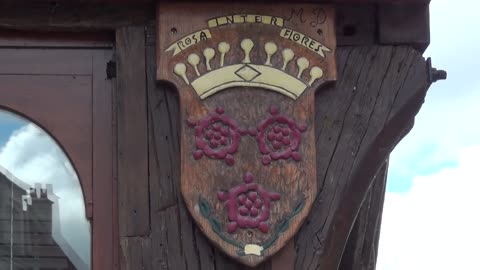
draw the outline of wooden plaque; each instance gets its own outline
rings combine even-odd
[[[207,4],[159,4],[158,11],[157,78],[174,84],[179,92],[181,110],[181,190],[187,207],[200,228],[213,243],[230,256],[249,266],[255,266],[280,250],[299,229],[311,209],[317,192],[315,130],[314,126],[315,112],[314,104],[315,92],[322,84],[336,79],[335,57],[334,9],[329,6],[309,4],[301,5],[280,4],[268,5],[211,3]]]

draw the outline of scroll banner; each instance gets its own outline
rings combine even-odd
[[[321,56],[325,58],[325,52],[331,52],[331,49],[330,49],[318,41],[299,32],[287,28],[283,28],[280,33],[280,36],[284,38],[295,42],[315,52]]]
[[[176,42],[166,49],[167,52],[173,50],[173,56],[177,55],[177,54],[186,49],[200,42],[211,38],[212,36],[209,29],[203,29],[187,36]]]

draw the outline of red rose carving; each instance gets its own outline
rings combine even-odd
[[[296,123],[291,119],[283,115],[279,115],[279,111],[277,107],[273,106],[270,109],[271,116],[261,122],[257,127],[258,131],[256,139],[260,150],[263,155],[262,162],[265,165],[269,165],[272,160],[284,159],[288,159],[291,157],[296,161],[300,161],[301,157],[298,151],[299,146],[301,142],[301,133],[306,130],[306,125]]]
[[[190,123],[190,126],[195,128],[195,141],[197,149],[193,153],[193,157],[198,160],[202,158],[204,155],[210,158],[219,159],[224,159],[226,163],[230,166],[234,164],[233,154],[238,150],[240,135],[238,126],[233,119],[224,114],[224,108],[217,108],[214,114],[211,114],[196,123]]]
[[[261,185],[253,182],[253,175],[250,173],[246,173],[244,177],[244,183],[243,183],[232,188],[228,191],[222,191],[218,192],[218,197],[220,201],[225,202],[228,212],[228,217],[229,223],[227,227],[228,232],[232,233],[236,231],[238,227],[243,228],[258,228],[262,233],[267,233],[269,229],[268,222],[270,215],[270,205],[272,201],[276,201],[280,199],[280,194],[273,192],[266,191]]]

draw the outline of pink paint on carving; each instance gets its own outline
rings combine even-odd
[[[279,112],[279,108],[277,106],[273,105],[270,107],[270,113],[273,115],[277,115]]]
[[[196,150],[193,155],[196,160],[201,159],[203,156],[203,152],[200,150]]]
[[[236,153],[238,149],[241,134],[241,130],[233,119],[224,114],[224,108],[218,107],[215,112],[196,122],[189,120],[188,121],[190,127],[195,128],[195,139],[196,149],[193,154],[193,155],[196,160],[201,159],[204,155],[210,158],[217,159],[221,159],[225,160],[226,164],[230,166],[234,165],[234,159],[232,154]]]
[[[248,134],[251,136],[256,136],[257,135],[257,131],[256,128],[249,128],[248,130]]]
[[[300,153],[299,155],[298,152],[294,152],[293,154],[292,152],[292,158],[297,161],[300,161],[301,159]]]
[[[257,133],[256,137],[258,146],[260,151],[263,155],[262,160],[262,164],[266,166],[270,164],[272,160],[287,159],[291,158],[296,161],[302,160],[298,151],[301,140],[301,133],[306,131],[306,125],[297,123],[291,119],[285,116],[280,114],[279,108],[276,106],[271,106],[269,110],[271,115],[261,122],[257,127]]]
[[[245,184],[246,183],[252,183],[253,181],[253,174],[249,172],[247,172],[244,177]]]
[[[258,216],[259,212],[259,209],[255,208],[254,208],[250,210],[250,216],[254,218]]]
[[[266,190],[260,185],[254,182],[253,174],[247,172],[244,177],[244,183],[238,185],[232,188],[228,191],[221,191],[217,193],[218,198],[221,202],[225,202],[229,221],[227,228],[228,233],[234,233],[238,227],[243,228],[257,228],[264,233],[268,233],[268,221],[270,214],[270,207],[271,201],[275,201],[280,200],[280,194],[275,192],[270,192]]]
[[[224,109],[222,107],[218,107],[217,106],[216,111],[218,114],[223,114],[224,113]]]
[[[239,225],[235,222],[232,222],[228,224],[227,227],[227,231],[230,233],[234,233],[236,230],[238,226]]]
[[[269,165],[271,162],[271,157],[268,155],[264,155],[262,158],[262,164],[265,165]]]
[[[241,136],[249,135],[248,134],[248,130],[241,128],[239,128],[238,131]]]
[[[232,155],[228,154],[227,154],[225,158],[226,163],[231,166],[234,164],[234,159]]]
[[[268,224],[264,222],[261,222],[259,226],[259,228],[263,233],[267,233],[269,228],[268,229]]]
[[[197,123],[194,121],[190,119],[187,119],[187,125],[192,128],[194,128],[195,127]]]

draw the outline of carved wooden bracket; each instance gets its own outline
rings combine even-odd
[[[424,57],[410,46],[351,46],[337,48],[338,82],[324,88],[317,94],[315,102],[315,146],[317,154],[316,175],[318,194],[310,213],[288,250],[277,253],[270,262],[256,268],[264,270],[277,269],[319,269],[336,270],[359,269],[364,265],[375,265],[381,202],[369,203],[369,198],[381,199],[385,182],[384,174],[380,173],[391,150],[412,128],[415,115],[420,110],[429,86]],[[154,263],[154,268],[167,263],[171,269],[193,269],[200,263],[204,269],[231,269],[238,270],[246,268],[230,260],[215,250],[199,233],[195,228],[192,232],[192,221],[183,203],[179,201],[180,179],[176,164],[180,159],[178,130],[179,108],[176,95],[164,85],[150,88],[150,106],[152,131],[152,160],[156,160],[152,179],[152,228],[153,232],[152,243],[162,258]],[[379,176],[373,186],[374,174]],[[260,178],[254,175],[254,181]],[[242,183],[243,177],[237,182]]]

